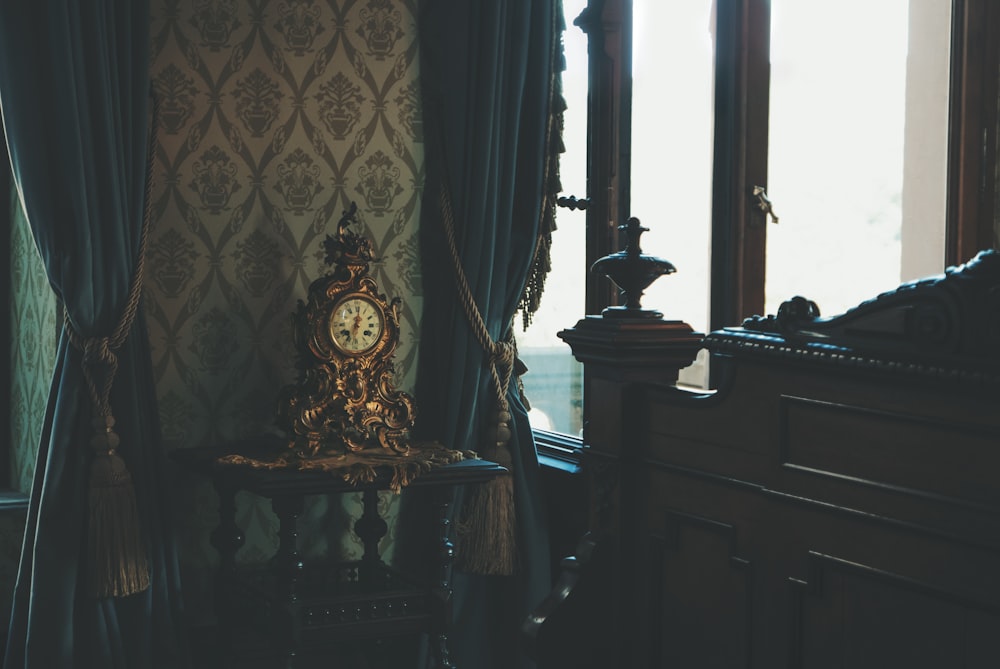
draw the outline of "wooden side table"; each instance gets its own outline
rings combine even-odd
[[[377,510],[378,491],[390,488],[391,476],[387,473],[366,484],[351,485],[332,473],[262,469],[220,464],[215,460],[219,453],[201,449],[181,449],[172,455],[183,468],[209,475],[220,498],[220,521],[210,538],[221,557],[215,592],[217,617],[223,652],[231,666],[244,666],[236,660],[246,648],[236,640],[247,631],[258,640],[267,639],[270,652],[277,652],[279,666],[292,669],[306,650],[335,648],[338,641],[376,639],[423,632],[429,633],[436,666],[442,669],[454,669],[448,649],[452,602],[451,573],[455,553],[450,534],[449,509],[456,486],[487,481],[506,472],[503,467],[485,460],[466,460],[435,468],[414,479],[406,488],[429,488],[436,537],[429,542],[433,571],[424,582],[414,582],[385,565],[377,547],[388,526]],[[361,560],[306,565],[298,553],[296,524],[306,496],[346,493],[362,491],[363,512],[353,527],[365,546]],[[279,523],[277,551],[269,564],[255,570],[237,565],[235,556],[246,540],[236,521],[236,493],[242,490],[270,499]]]

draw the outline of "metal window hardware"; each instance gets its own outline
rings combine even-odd
[[[779,217],[774,212],[772,203],[768,196],[764,187],[755,185],[752,190],[752,195],[756,200],[757,206],[765,214],[765,221],[769,215],[774,224],[779,224]]]

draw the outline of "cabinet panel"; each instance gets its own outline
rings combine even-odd
[[[949,592],[938,590],[929,584],[824,555],[812,554],[810,558],[811,568],[810,583],[797,583],[799,611],[794,622],[801,645],[798,666],[808,669],[821,669],[847,667],[854,669],[881,669],[885,667],[965,667],[967,661],[986,662],[989,657],[997,658],[995,640],[1000,638],[1000,610],[985,610],[980,603],[964,600]]]
[[[737,529],[731,525],[706,518],[668,510],[663,516],[662,533],[652,535],[650,543],[651,586],[648,590],[650,631],[652,635],[649,667],[673,667],[696,666],[708,669],[730,669],[750,666],[751,566],[737,551]]]
[[[781,456],[787,465],[806,468],[831,477],[854,479],[874,486],[904,489],[919,496],[939,495],[980,504],[1000,504],[1000,488],[996,484],[996,469],[985,464],[1000,465],[1000,431],[967,427],[956,421],[927,418],[921,415],[870,409],[846,403],[813,401],[805,398],[785,396],[781,398]],[[984,463],[983,467],[968,469],[968,462]],[[948,458],[942,458],[942,447],[947,446]]]

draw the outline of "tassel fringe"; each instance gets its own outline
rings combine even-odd
[[[515,514],[513,494],[513,479],[511,475],[506,475],[476,486],[463,504],[461,518],[456,525],[457,535],[457,566],[467,572],[486,575],[513,575],[518,567]]]
[[[474,574],[507,576],[514,574],[518,568],[517,528],[512,475],[508,474],[491,480],[472,489],[468,498],[464,501],[456,527],[457,567]],[[483,449],[488,458],[511,470],[512,460],[508,445],[512,435],[510,426],[511,416],[505,405],[494,413],[486,429],[488,446]]]
[[[146,590],[150,584],[148,559],[140,535],[135,493],[132,478],[121,457],[112,449],[95,454],[90,471],[88,558],[89,579],[92,592],[98,598],[129,596]],[[108,427],[107,434],[116,436]],[[94,439],[108,438],[101,434]]]

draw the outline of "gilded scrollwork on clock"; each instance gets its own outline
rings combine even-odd
[[[369,263],[375,260],[370,240],[349,230],[348,226],[356,221],[356,205],[352,203],[338,223],[336,236],[327,236],[324,244],[326,263],[334,269],[312,283],[305,303],[300,300],[293,316],[293,330],[300,374],[298,380],[282,389],[278,402],[278,424],[288,433],[288,447],[303,457],[353,452],[378,448],[405,455],[409,449],[409,433],[417,411],[412,396],[395,388],[393,356],[399,340],[399,298],[388,301],[369,272]]]

